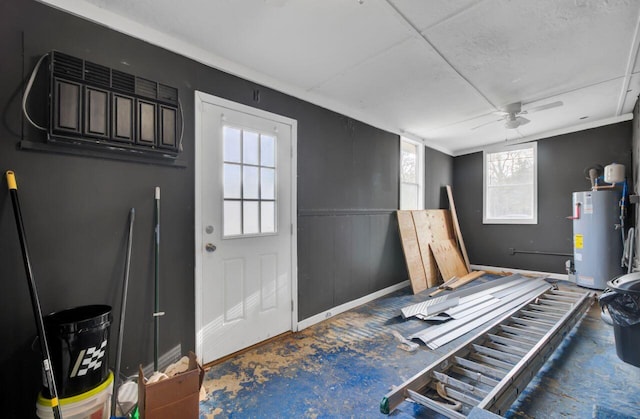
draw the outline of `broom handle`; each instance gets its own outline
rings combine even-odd
[[[158,371],[158,358],[159,336],[159,316],[161,315],[159,309],[159,280],[160,258],[160,187],[155,187],[155,239],[154,243],[155,249],[155,258],[154,281],[155,294],[154,303],[154,371]]]
[[[119,387],[119,382],[121,366],[121,357],[123,341],[123,337],[127,300],[128,287],[130,270],[130,266],[132,247],[133,233],[133,229],[135,217],[135,209],[131,207],[129,214],[129,223],[127,241],[127,251],[126,255],[122,294],[120,309],[120,316],[119,320],[115,370],[115,377],[111,403],[111,416],[116,417],[117,395]]]
[[[53,370],[50,359],[50,354],[45,332],[41,308],[31,266],[25,232],[19,201],[15,176],[14,171],[6,171],[6,177],[9,191],[11,196],[17,229],[19,237],[23,259],[24,266],[27,276],[32,306],[34,313],[42,354],[42,365],[51,398],[51,403],[54,416],[55,419],[62,419]]]

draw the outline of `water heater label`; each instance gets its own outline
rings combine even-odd
[[[584,245],[584,239],[582,234],[575,234],[574,237],[574,245],[575,249],[583,249]]]
[[[591,214],[593,213],[593,209],[592,196],[590,193],[586,193],[588,194],[585,194],[584,211],[584,214]]]
[[[580,253],[575,253],[575,260],[578,261],[582,261],[582,254]]]
[[[580,275],[579,274],[577,283],[580,285],[589,286],[595,286],[595,281],[594,277]]]

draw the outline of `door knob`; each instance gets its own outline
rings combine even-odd
[[[217,249],[215,245],[211,243],[207,243],[205,246],[206,251],[209,252],[213,252]]]

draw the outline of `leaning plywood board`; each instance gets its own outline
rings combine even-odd
[[[430,246],[439,269],[444,279],[447,280],[454,277],[461,277],[466,275],[469,273],[453,239],[452,239],[433,242]]]
[[[437,267],[435,260],[430,249],[430,244],[437,241],[445,240],[454,238],[451,226],[451,217],[448,210],[414,210],[412,213],[413,218],[425,272],[428,287],[432,287],[442,282]]]
[[[424,209],[419,211],[411,211],[412,215],[416,234],[425,274],[427,287],[430,288],[438,284],[438,272],[435,260],[432,255],[429,246],[434,240],[435,233],[432,229],[431,221]]]
[[[428,288],[421,254],[411,211],[397,211],[398,222],[399,226],[401,241],[409,274],[411,284],[414,294],[418,293]]]
[[[446,187],[452,219],[457,241],[464,259],[467,270],[471,271],[469,259],[460,228],[456,210],[451,186],[446,184]]]

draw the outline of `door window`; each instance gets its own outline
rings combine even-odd
[[[256,132],[237,127],[223,126],[223,194],[224,198],[223,213],[224,237],[234,237],[248,235],[272,234],[277,232],[276,217],[277,210],[276,191],[276,139],[275,135]]]

